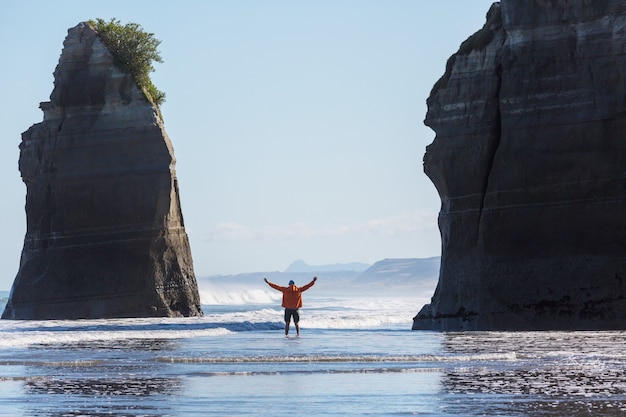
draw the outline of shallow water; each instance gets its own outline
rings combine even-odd
[[[386,302],[343,303],[341,308],[330,308],[331,300],[314,300],[308,310],[303,310],[302,337],[283,336],[280,310],[274,305],[206,306],[206,317],[187,319],[144,319],[36,322],[0,321],[0,415],[55,416],[105,415],[130,416],[244,416],[282,416],[303,415],[330,416],[358,415],[367,416],[618,416],[626,414],[626,332],[491,332],[459,333],[411,332],[404,316]],[[358,327],[358,318],[367,319]]]

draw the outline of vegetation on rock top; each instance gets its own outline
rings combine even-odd
[[[163,61],[157,49],[161,41],[155,38],[153,33],[147,33],[138,23],[129,23],[122,25],[119,20],[112,18],[109,22],[99,18],[88,22],[114,57],[115,64],[123,70],[130,72],[133,76],[137,84],[151,102],[158,106],[165,101],[165,93],[157,89],[150,79],[149,74],[154,71],[153,62],[163,63]]]

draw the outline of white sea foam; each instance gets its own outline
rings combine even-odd
[[[417,362],[424,363],[476,362],[487,361],[491,362],[502,361],[515,361],[517,358],[514,352],[498,353],[476,355],[397,355],[353,355],[349,354],[337,355],[299,355],[254,356],[214,357],[161,357],[156,360],[163,362],[182,363],[223,363],[227,364],[232,363],[351,363],[355,362],[362,363],[413,363]]]
[[[312,297],[307,297],[300,312],[301,321],[300,325],[304,328],[329,329],[361,329],[403,325],[410,329],[413,316],[420,306],[414,299],[408,298],[403,299],[399,298],[390,299],[361,298],[327,299]],[[257,309],[250,305],[245,309],[229,312],[220,311],[215,314],[211,305],[205,307],[205,318],[218,323],[248,322],[253,323],[270,323],[281,324],[283,320],[283,310],[280,304],[280,299],[270,304],[259,305]]]
[[[202,305],[234,305],[257,304],[264,304],[276,302],[281,299],[281,294],[275,291],[253,288],[235,288],[237,289],[213,286],[209,284],[205,284],[199,291]]]
[[[0,338],[0,348],[21,347],[32,345],[42,345],[73,344],[99,342],[99,341],[108,342],[132,340],[151,340],[156,339],[163,340],[188,338],[205,336],[218,336],[231,333],[232,332],[224,328],[217,327],[209,329],[189,329],[155,330],[147,331],[139,329],[135,330],[92,330],[72,331],[68,330],[48,331],[19,331],[4,333],[2,338]]]
[[[5,348],[34,345],[61,344],[72,344],[101,341],[156,339],[178,339],[217,336],[235,332],[280,330],[284,327],[283,309],[280,305],[280,295],[260,290],[251,290],[237,293],[212,293],[221,304],[204,305],[204,317],[182,318],[148,318],[93,320],[0,321],[0,348]],[[412,315],[417,309],[415,301],[409,298],[405,299],[347,298],[337,299],[306,297],[304,307],[300,310],[301,320],[300,324],[303,329],[343,329],[410,328]]]
[[[302,314],[303,326],[324,329],[350,329],[377,328],[389,326],[405,325],[407,330],[411,327],[413,317],[419,306],[414,298],[360,298],[332,299],[313,299],[309,305],[304,307]]]

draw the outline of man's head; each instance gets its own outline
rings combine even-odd
[[[288,284],[289,286],[294,285],[295,285],[295,282],[292,280],[290,280]]]

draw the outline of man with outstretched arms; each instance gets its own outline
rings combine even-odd
[[[293,280],[290,280],[287,287],[280,286],[271,282],[264,278],[265,282],[271,287],[282,292],[283,296],[282,301],[282,305],[285,309],[284,315],[285,325],[285,335],[288,335],[291,318],[293,318],[298,337],[300,335],[299,320],[299,308],[302,307],[302,292],[306,291],[315,284],[317,277],[314,277],[311,282],[301,287],[296,286]]]

